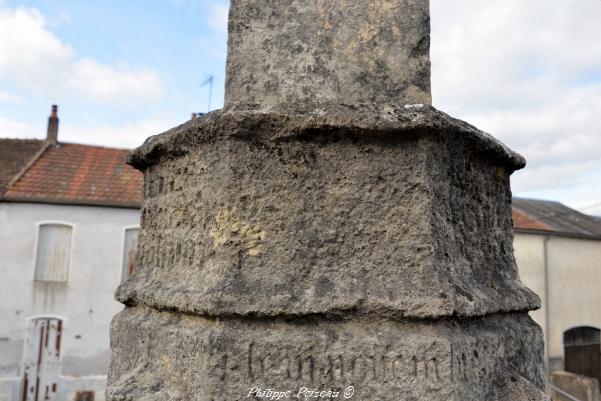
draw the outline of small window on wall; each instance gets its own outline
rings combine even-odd
[[[69,225],[57,223],[46,223],[38,225],[38,230],[37,247],[35,261],[35,271],[34,280],[42,282],[66,282],[68,277],[73,227]]]
[[[125,229],[124,242],[123,253],[122,272],[122,276],[121,280],[122,282],[126,280],[134,273],[135,269],[136,260],[137,252],[137,247],[139,228],[129,228]]]

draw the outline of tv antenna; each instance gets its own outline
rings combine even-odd
[[[213,75],[210,75],[206,80],[199,85],[201,87],[205,87],[208,83],[209,87],[208,102],[208,107],[207,112],[210,112],[211,110],[212,91],[213,87],[214,77]]]

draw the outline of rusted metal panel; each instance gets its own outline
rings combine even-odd
[[[60,369],[60,346],[62,326],[62,320],[55,318],[39,318],[29,320],[25,344],[24,355],[23,374],[22,401],[58,401],[58,392]]]
[[[67,225],[55,224],[43,224],[39,226],[36,258],[35,275],[35,281],[39,281],[62,282],[67,281],[70,258],[71,243],[72,237],[72,227]]]
[[[134,273],[136,263],[137,253],[138,245],[137,247],[139,228],[130,228],[125,230],[124,246],[122,270],[122,282],[126,280]]]
[[[94,401],[94,392],[90,391],[78,391],[76,394],[75,401]]]

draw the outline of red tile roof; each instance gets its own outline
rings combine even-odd
[[[552,201],[514,197],[512,203],[514,218],[514,224],[516,231],[525,231],[532,230],[553,232],[556,235],[601,239],[601,218],[584,214],[558,202]]]
[[[129,150],[75,144],[61,143],[61,144],[49,146],[16,182],[9,187],[4,196],[4,200],[52,203],[85,204],[92,205],[130,207],[140,207],[142,200],[143,174],[124,163]]]
[[[0,196],[6,191],[10,183],[20,174],[42,149],[46,143],[40,140],[28,140],[0,138]]]
[[[526,230],[549,231],[553,231],[550,227],[538,220],[525,214],[514,207],[512,213],[514,228],[520,230]]]
[[[47,141],[33,140],[0,139],[0,199],[14,201],[75,204],[140,208],[143,198],[143,174],[124,163],[129,150],[65,143],[50,146]],[[601,237],[601,220],[584,215],[555,202],[542,201],[527,199],[513,198],[513,221],[515,231],[530,231],[562,233]]]

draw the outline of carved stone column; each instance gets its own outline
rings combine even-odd
[[[307,398],[322,390],[316,399],[353,399],[363,401],[478,401],[545,400],[542,332],[526,313],[539,307],[539,298],[520,283],[513,255],[509,176],[526,161],[489,135],[430,106],[429,17],[428,0],[232,0],[225,108],[151,138],[131,155],[130,163],[145,173],[145,200],[143,204],[138,265],[135,275],[121,286],[116,297],[127,306],[113,321],[111,333],[112,354],[107,395],[109,400],[222,400]]]

